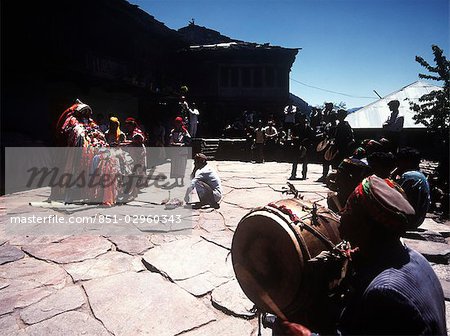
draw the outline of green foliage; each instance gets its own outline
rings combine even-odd
[[[442,49],[433,44],[432,48],[436,65],[437,66],[432,66],[420,56],[416,56],[416,61],[430,72],[432,74],[419,74],[419,78],[439,81],[443,81],[443,90],[436,90],[424,95],[419,100],[419,104],[411,103],[411,107],[416,113],[414,119],[416,124],[420,123],[424,125],[430,130],[439,133],[444,136],[448,136],[450,117],[450,62],[446,59]]]
[[[334,104],[335,109],[340,110],[338,109],[342,109],[346,110],[347,108],[347,106],[345,102],[342,101],[338,104]]]

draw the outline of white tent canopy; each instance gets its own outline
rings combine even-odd
[[[404,128],[422,128],[426,126],[419,124],[415,124],[413,117],[416,113],[410,109],[410,102],[418,103],[419,98],[435,90],[442,90],[442,88],[422,81],[417,81],[372,103],[364,107],[349,115],[346,119],[353,128],[381,128],[383,123],[387,120],[391,112],[387,104],[390,100],[397,100],[400,102],[399,113],[400,116],[404,116]]]

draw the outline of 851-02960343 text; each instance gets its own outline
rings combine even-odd
[[[115,214],[113,215],[107,215],[97,214],[93,216],[62,216],[58,215],[38,216],[34,215],[22,216],[16,216],[10,217],[10,224],[55,224],[59,223],[63,224],[67,223],[72,224],[116,224],[120,223],[141,224],[147,223],[148,224],[180,224],[182,220],[182,215],[167,215],[163,214],[157,215],[128,215],[120,216]]]

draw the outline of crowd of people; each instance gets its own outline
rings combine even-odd
[[[423,256],[402,244],[400,238],[406,231],[418,228],[424,220],[430,205],[430,187],[427,179],[420,169],[421,154],[413,148],[399,147],[399,134],[403,126],[403,120],[398,114],[399,101],[392,101],[388,105],[392,113],[382,128],[384,132],[380,139],[367,139],[358,144],[354,138],[352,129],[346,120],[347,112],[341,108],[335,111],[332,103],[327,103],[323,109],[315,108],[309,117],[298,112],[294,105],[285,106],[283,124],[278,127],[273,117],[269,117],[265,125],[246,112],[244,121],[248,140],[256,162],[264,162],[266,156],[275,155],[280,147],[285,149],[292,163],[291,180],[307,178],[308,163],[313,155],[322,161],[323,171],[317,182],[323,182],[333,191],[328,198],[328,207],[341,215],[340,236],[357,248],[352,251],[352,263],[345,282],[348,289],[341,302],[340,313],[331,323],[336,329],[327,331],[345,334],[446,334],[443,291],[433,270]],[[92,108],[78,100],[60,116],[57,125],[59,145],[82,148],[79,155],[69,152],[65,158],[65,168],[69,174],[76,166],[92,175],[93,171],[100,171],[97,177],[106,174],[120,175],[124,180],[146,175],[147,158],[145,146],[150,139],[137,120],[131,117],[126,118],[122,127],[118,117],[111,115],[106,123],[101,117],[97,123],[93,120]],[[178,186],[183,186],[189,152],[187,149],[196,133],[199,113],[194,105],[181,98],[179,115],[173,120],[173,127],[166,138],[164,127],[159,122],[153,125],[151,139],[161,147],[167,146],[177,148],[177,155],[171,157],[171,176]],[[222,197],[222,187],[219,175],[208,163],[206,155],[199,153],[194,156],[194,167],[184,200],[194,208],[208,207],[219,208]],[[88,199],[110,206],[127,197],[135,197],[140,185],[124,187],[115,181],[106,186],[89,188],[53,188],[51,198],[67,202]],[[275,324],[275,335],[311,335],[309,328],[294,320],[280,319]],[[297,178],[297,166],[302,163],[302,176]],[[330,167],[334,168],[330,175]]]
[[[331,190],[335,191],[329,201],[330,208],[337,211],[343,207],[348,196],[359,181],[373,173],[385,179],[389,177],[400,179],[401,161],[406,160],[405,156],[414,157],[415,162],[411,163],[418,173],[419,154],[407,149],[399,150],[399,135],[403,127],[403,117],[399,116],[399,102],[395,100],[388,103],[391,114],[387,121],[382,125],[383,136],[378,139],[368,139],[359,144],[355,141],[352,128],[346,120],[347,112],[342,109],[335,109],[333,103],[326,103],[323,108],[313,108],[309,116],[300,112],[294,104],[287,104],[280,119],[270,114],[265,123],[255,117],[254,113],[245,111],[242,122],[246,133],[248,149],[254,162],[261,163],[267,160],[277,160],[282,156],[293,164],[289,180],[306,180],[308,171],[308,163],[312,161],[321,162],[323,167],[322,176],[316,181],[326,183]],[[166,126],[160,121],[153,123],[148,131],[135,118],[129,117],[122,122],[117,116],[111,116],[106,120],[100,113],[94,121],[92,109],[79,101],[64,112],[58,120],[57,129],[59,145],[64,146],[87,148],[84,155],[97,156],[94,161],[99,168],[106,169],[106,161],[101,159],[112,153],[121,162],[134,162],[140,168],[132,174],[144,175],[147,165],[146,146],[156,147],[160,149],[161,163],[167,158],[165,147],[177,147],[180,155],[172,157],[170,175],[178,186],[184,186],[188,149],[196,134],[200,114],[194,102],[189,103],[184,96],[180,96],[179,112],[168,132]],[[96,199],[102,198],[102,204],[114,204],[121,192],[112,187],[100,197],[99,191],[94,192]],[[62,196],[62,192],[54,192],[54,197],[66,200],[81,198],[80,195]],[[422,180],[423,184],[427,183],[426,177],[413,173],[408,179]],[[131,151],[102,151],[98,148],[135,149]],[[427,184],[425,188],[429,201],[430,195],[430,188]],[[301,175],[297,174],[298,164],[302,164]],[[125,165],[119,165],[121,170],[127,174]],[[130,195],[136,195],[136,187]],[[334,173],[329,174],[331,166]]]
[[[419,171],[418,164],[422,158],[420,153],[411,148],[404,148],[401,141],[404,121],[404,117],[399,114],[400,101],[396,100],[388,101],[386,108],[391,112],[388,118],[380,127],[377,138],[367,139],[360,142],[356,140],[351,125],[346,121],[347,113],[345,109],[335,108],[334,103],[325,103],[323,108],[313,108],[309,115],[303,114],[294,104],[288,104],[279,115],[268,115],[264,122],[262,118],[254,112],[245,111],[239,121],[238,125],[246,139],[246,157],[256,163],[263,163],[267,161],[287,161],[293,163],[289,180],[307,180],[309,162],[322,163],[322,175],[315,181],[325,183],[331,189],[336,192],[331,198],[329,204],[332,209],[336,211],[344,206],[347,197],[353,189],[364,177],[375,174],[384,178],[399,178],[394,170],[402,159],[401,156],[408,155],[415,158],[416,171]],[[432,201],[431,206],[435,207],[439,203],[441,212],[448,213],[448,197],[442,189],[448,187],[448,163],[443,162],[438,166],[436,177],[427,180],[423,175],[424,181],[433,183],[426,187],[428,198]],[[300,163],[302,165],[301,174],[296,172]],[[417,178],[417,174],[412,174]]]
[[[317,181],[324,182],[334,192],[329,194],[328,201],[329,208],[340,214],[340,229],[341,237],[352,244],[351,263],[342,286],[343,293],[338,303],[334,302],[335,314],[328,316],[324,313],[321,325],[332,326],[324,332],[333,334],[426,335],[446,335],[446,322],[443,290],[435,273],[423,256],[403,244],[400,239],[406,231],[417,229],[423,222],[430,205],[430,186],[426,177],[420,170],[421,154],[413,148],[400,146],[399,140],[404,120],[398,114],[399,101],[389,101],[388,106],[391,111],[389,119],[382,125],[383,135],[378,139],[368,139],[359,144],[355,142],[351,127],[345,120],[347,113],[343,110],[333,111],[332,104],[326,104],[323,110],[314,110],[308,123],[304,115],[289,122],[289,126],[294,128],[293,137],[298,139],[295,145],[297,157],[293,157],[293,163],[291,179],[296,178],[297,164],[303,160],[302,179],[306,178],[308,152],[323,153],[323,176]],[[313,335],[307,323],[278,317],[274,326],[274,335]],[[335,260],[329,255],[323,267],[335,267]],[[329,174],[330,165],[335,169]],[[285,112],[293,109],[287,106]]]
[[[292,163],[291,180],[303,180],[307,178],[308,163],[313,159],[323,164],[322,176],[316,181],[324,183],[331,189],[328,199],[328,207],[341,215],[340,236],[353,245],[351,268],[344,281],[346,292],[339,304],[335,315],[329,321],[325,316],[322,325],[333,326],[324,332],[343,334],[412,334],[426,334],[437,335],[446,334],[445,313],[443,290],[435,273],[423,256],[404,245],[399,238],[407,231],[417,229],[423,222],[430,205],[431,193],[428,179],[420,170],[421,155],[415,148],[402,147],[401,140],[404,119],[399,114],[399,101],[393,100],[386,105],[392,113],[384,124],[380,126],[380,137],[356,142],[352,128],[346,120],[347,112],[342,109],[335,109],[332,103],[326,103],[323,109],[314,108],[310,116],[300,113],[294,105],[290,104],[285,107],[283,121],[277,124],[272,115],[264,123],[252,114],[244,113],[243,124],[254,163],[262,163],[266,160],[275,160],[280,153]],[[274,335],[312,335],[307,325],[296,323],[295,318],[289,322],[285,316],[278,319],[274,326]],[[297,177],[297,166],[302,163],[301,177]]]
[[[336,168],[340,161],[352,152],[355,146],[352,128],[345,120],[347,112],[341,108],[336,112],[332,103],[326,103],[324,109],[314,108],[310,116],[299,112],[296,106],[291,104],[285,107],[282,121],[276,121],[273,115],[269,116],[265,125],[261,119],[255,120],[254,113],[244,112],[243,125],[248,146],[253,162],[260,163],[271,160],[288,159],[293,163],[290,180],[306,179],[308,162],[319,159],[323,162],[323,175],[318,181],[323,182],[328,174],[331,165]],[[300,162],[302,166],[302,176],[297,178],[297,167]],[[322,153],[316,154],[316,148]]]
[[[161,157],[157,162],[165,162],[168,155],[171,160],[170,178],[174,178],[176,186],[184,186],[184,181],[192,137],[196,135],[199,112],[194,103],[188,104],[185,98],[181,97],[179,114],[173,121],[173,126],[166,136],[166,129],[160,121],[151,126],[150,136],[135,118],[127,116],[122,125],[118,117],[111,115],[107,121],[101,113],[94,120],[92,108],[79,100],[60,115],[56,126],[57,145],[61,147],[71,147],[79,150],[65,152],[65,157],[59,159],[59,163],[64,169],[63,173],[69,176],[82,176],[91,182],[86,186],[65,186],[52,188],[50,200],[68,203],[91,203],[109,206],[134,199],[141,188],[147,186],[148,155],[146,146],[156,147],[152,154]],[[195,156],[195,165],[187,195],[195,189],[197,202],[194,206],[208,205],[217,208],[221,197],[221,186],[219,178],[206,163],[206,156]],[[165,147],[171,147],[175,149],[166,154]],[[109,183],[103,183],[106,175]],[[186,202],[192,203],[187,196]]]
[[[352,244],[351,266],[344,280],[340,300],[331,304],[335,308],[334,315],[323,314],[320,324],[331,328],[321,331],[334,334],[376,334],[385,335],[412,334],[446,335],[446,322],[443,290],[436,275],[424,257],[403,244],[399,238],[407,231],[417,229],[423,222],[430,205],[430,186],[426,177],[420,170],[421,154],[413,148],[401,147],[400,138],[403,126],[403,117],[399,116],[399,102],[395,100],[388,103],[391,114],[384,124],[379,126],[383,133],[378,139],[366,139],[360,143],[356,142],[350,125],[345,120],[347,113],[343,108],[335,111],[332,103],[327,103],[323,109],[314,109],[309,117],[298,112],[295,106],[289,104],[284,110],[284,122],[278,128],[271,117],[265,125],[259,120],[245,126],[255,162],[262,162],[266,159],[274,159],[272,155],[283,151],[292,163],[291,180],[307,178],[308,162],[313,158],[322,162],[323,167],[322,176],[316,181],[325,183],[332,191],[328,198],[328,207],[341,215],[340,236]],[[274,325],[274,335],[313,335],[306,322],[279,316]],[[335,267],[333,258],[329,256],[327,264],[320,267]],[[302,162],[302,176],[297,178],[297,165]],[[323,307],[325,312],[330,307]]]

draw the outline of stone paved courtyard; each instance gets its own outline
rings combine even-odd
[[[253,208],[287,197],[282,192],[290,172],[290,164],[270,162],[263,164],[219,161],[209,163],[215,166],[221,176],[225,195],[220,209],[188,210],[192,220],[192,230],[187,233],[143,233],[137,228],[136,234],[99,234],[94,226],[77,234],[33,234],[24,230],[22,234],[10,234],[6,224],[11,216],[21,214],[55,215],[64,210],[53,207],[32,207],[28,203],[43,201],[49,196],[50,189],[46,188],[1,197],[2,215],[0,238],[0,328],[2,335],[196,335],[257,335],[257,319],[252,310],[253,304],[247,299],[236,281],[232,267],[230,252],[233,233],[240,219]],[[431,262],[442,283],[446,298],[450,301],[450,226],[427,219],[418,232],[410,232],[405,242],[426,256]],[[113,208],[90,207],[73,210],[72,215],[94,216],[100,214],[150,213],[162,206],[149,201],[153,195],[145,189],[133,203]],[[307,180],[292,182],[305,198],[324,205],[328,189],[315,181],[320,175],[322,166],[310,164]],[[270,331],[265,329],[262,335],[271,335]],[[450,302],[446,301],[448,315]]]

